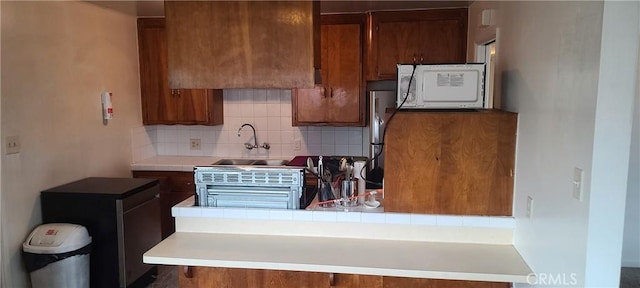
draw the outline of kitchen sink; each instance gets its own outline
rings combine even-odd
[[[222,159],[212,164],[213,165],[250,165],[257,160],[254,159]]]
[[[234,166],[243,165],[247,165],[268,166],[285,166],[289,162],[288,160],[268,159],[222,159],[212,164],[213,165],[236,165]]]
[[[282,166],[287,165],[289,161],[287,160],[257,160],[250,165],[257,165],[276,166]]]

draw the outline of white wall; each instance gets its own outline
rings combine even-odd
[[[640,32],[640,2],[627,2],[605,1],[604,3],[599,75],[598,80],[598,93],[596,107],[593,149],[592,176],[590,180],[591,189],[588,224],[586,273],[585,286],[590,287],[614,287],[619,285],[624,221],[624,212],[626,199],[634,100],[636,94],[638,54],[638,44]]]
[[[2,198],[3,200],[2,183],[2,157],[0,157],[0,267],[4,267],[3,255],[2,250],[3,236],[3,232],[1,217],[3,209],[2,210],[3,203]],[[1,107],[2,107],[1,103],[2,95],[2,81],[0,81],[0,128],[2,127]],[[4,269],[0,269],[0,286],[2,286],[4,282]],[[2,20],[1,22],[2,8],[1,10],[2,5],[0,5],[0,28]],[[0,143],[2,143],[2,134],[0,129]],[[2,77],[2,72],[0,68],[0,80]],[[1,44],[0,46],[0,56],[2,53]],[[0,67],[2,67],[1,60],[2,57],[0,57]]]
[[[137,49],[136,20],[133,16],[80,1],[15,2],[1,1],[1,47],[2,69],[1,128],[2,136],[18,135],[23,143],[20,154],[2,155],[2,179],[11,179],[2,181],[2,225],[3,287],[27,287],[28,283],[20,253],[22,243],[30,230],[41,223],[39,191],[89,176],[129,176],[131,154],[130,129],[141,124]],[[106,90],[113,91],[115,118],[104,127],[101,118],[100,93]]]
[[[625,267],[640,267],[640,88],[636,94],[633,127],[632,131],[628,180],[626,205],[625,214],[625,222],[622,256],[622,265]]]
[[[616,241],[621,240],[622,231],[616,234],[623,210],[626,178],[620,177],[607,178],[606,167],[618,173],[627,168],[623,158],[628,157],[630,129],[625,121],[630,119],[628,108],[633,97],[628,90],[635,87],[635,62],[637,43],[637,33],[623,35],[631,41],[624,43],[602,43],[604,2],[580,1],[547,2],[529,1],[489,2],[477,1],[471,5],[470,13],[468,51],[469,58],[475,55],[475,44],[484,42],[495,35],[497,50],[496,75],[502,79],[497,91],[503,109],[519,113],[519,121],[514,199],[514,215],[517,220],[514,244],[536,273],[563,277],[560,283],[538,283],[542,286],[550,284],[567,284],[579,287],[598,285],[606,282],[607,286],[616,286],[617,277],[610,274],[617,264],[610,261],[620,254]],[[572,187],[574,166],[584,169],[584,196],[582,202],[572,198]],[[495,27],[479,28],[479,16],[482,9],[495,9]],[[607,78],[608,74],[619,75],[600,68],[615,64],[626,73],[621,79],[627,80],[630,74],[633,80],[620,83]],[[588,275],[592,268],[613,265],[598,281]],[[526,196],[534,198],[532,218],[526,218]],[[608,52],[617,45],[619,55],[601,59],[601,49]],[[620,85],[619,95],[612,95],[613,90],[600,87],[614,82]],[[618,125],[618,130],[608,131],[611,135],[606,136],[602,126]],[[616,112],[607,102],[607,98],[624,108]],[[611,232],[604,232],[602,225],[607,223],[615,229]],[[608,145],[604,139],[609,136],[620,141]],[[595,255],[605,256],[601,264],[595,264]],[[614,157],[610,162],[602,158],[607,152]],[[611,23],[604,30],[611,34],[610,28],[621,23]],[[636,22],[630,31],[638,31]],[[610,190],[605,188],[605,183],[612,185]],[[599,238],[598,233],[611,235]],[[629,7],[638,10],[633,2]],[[594,253],[601,248],[605,253]],[[608,196],[610,201],[600,201]]]
[[[210,127],[206,126],[157,125],[135,128],[132,135],[134,151],[132,158],[136,161],[156,155],[207,156],[236,157],[254,157],[289,158],[299,155],[326,155],[359,156],[368,155],[368,146],[363,144],[363,137],[368,137],[367,128],[357,127],[292,127],[291,90],[266,89],[224,89],[224,125]],[[241,131],[241,137],[236,134],[243,123],[249,123],[255,126],[259,143],[268,142],[271,146],[270,150],[259,149],[245,150],[243,143],[249,142],[253,143],[253,134],[248,126]],[[189,142],[191,138],[201,139],[201,150],[190,150]],[[295,141],[300,141],[300,150],[295,149]]]

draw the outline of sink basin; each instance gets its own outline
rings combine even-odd
[[[249,165],[256,161],[253,159],[222,159],[212,164],[213,165]]]
[[[289,161],[287,160],[257,160],[250,165],[257,165],[276,166],[283,166],[287,164],[288,164]]]
[[[213,165],[249,165],[272,166],[282,166],[286,165],[289,161],[288,160],[266,159],[222,159],[212,164]]]

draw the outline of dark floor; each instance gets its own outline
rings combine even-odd
[[[178,287],[177,267],[175,266],[158,265],[158,275],[155,281],[146,288],[174,288]]]
[[[158,276],[156,280],[150,285],[146,288],[174,288],[178,287],[177,272],[177,268],[173,266],[158,265]],[[640,288],[640,268],[631,268],[623,267],[621,270],[620,288]]]
[[[633,268],[623,267],[621,270],[620,288],[636,288],[640,287],[640,268]]]

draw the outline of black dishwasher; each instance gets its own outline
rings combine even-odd
[[[101,178],[93,177],[66,184],[40,192],[43,223],[71,223],[85,226],[92,237],[92,249],[90,257],[90,279],[91,287],[144,287],[151,282],[157,273],[157,267],[142,263],[142,255],[161,241],[160,222],[160,208],[158,196],[159,190],[158,180],[138,178]]]

